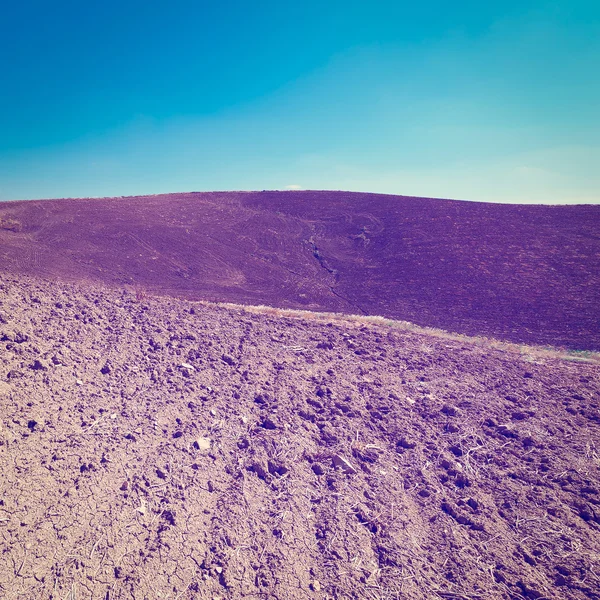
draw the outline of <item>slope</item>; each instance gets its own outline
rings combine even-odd
[[[600,314],[600,206],[519,206],[340,192],[229,192],[177,194],[150,197],[15,202],[0,204],[0,270],[72,280],[91,280],[116,286],[133,285],[157,293],[188,298],[384,316],[471,335],[485,335],[517,342],[558,345],[576,349],[600,349]]]

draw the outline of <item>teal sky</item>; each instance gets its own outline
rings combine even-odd
[[[184,191],[286,189],[333,189],[504,202],[541,203],[600,203],[600,2],[588,1],[416,2],[332,0],[230,2],[107,0],[101,2],[26,0],[4,6],[0,29],[0,200],[60,197],[114,196]]]

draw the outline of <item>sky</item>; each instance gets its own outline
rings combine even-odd
[[[600,203],[600,4],[597,0],[441,1],[403,2],[399,0],[270,0],[214,2],[195,0],[106,0],[102,2],[23,0],[5,4],[0,22],[0,200],[64,197],[97,197],[212,190],[333,189],[511,203]]]

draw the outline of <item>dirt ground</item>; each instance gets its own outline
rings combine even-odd
[[[600,599],[600,369],[599,365],[492,349],[473,342],[448,340],[357,321],[345,323],[295,319],[76,284],[61,284],[3,274],[0,289],[0,597],[7,599],[376,599]]]

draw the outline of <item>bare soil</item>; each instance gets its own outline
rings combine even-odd
[[[135,285],[154,293],[202,300],[384,316],[475,336],[481,335],[530,344],[546,344],[584,350],[600,350],[600,206],[521,206],[357,193],[355,192],[237,192],[174,194],[147,197],[11,202],[0,203],[0,270],[74,281],[88,280],[111,285]]]
[[[287,318],[91,286],[48,282],[4,273],[0,293],[0,597],[54,599],[301,599],[600,599],[600,371],[598,365],[517,354],[466,341],[454,341],[350,320],[346,323]]]

